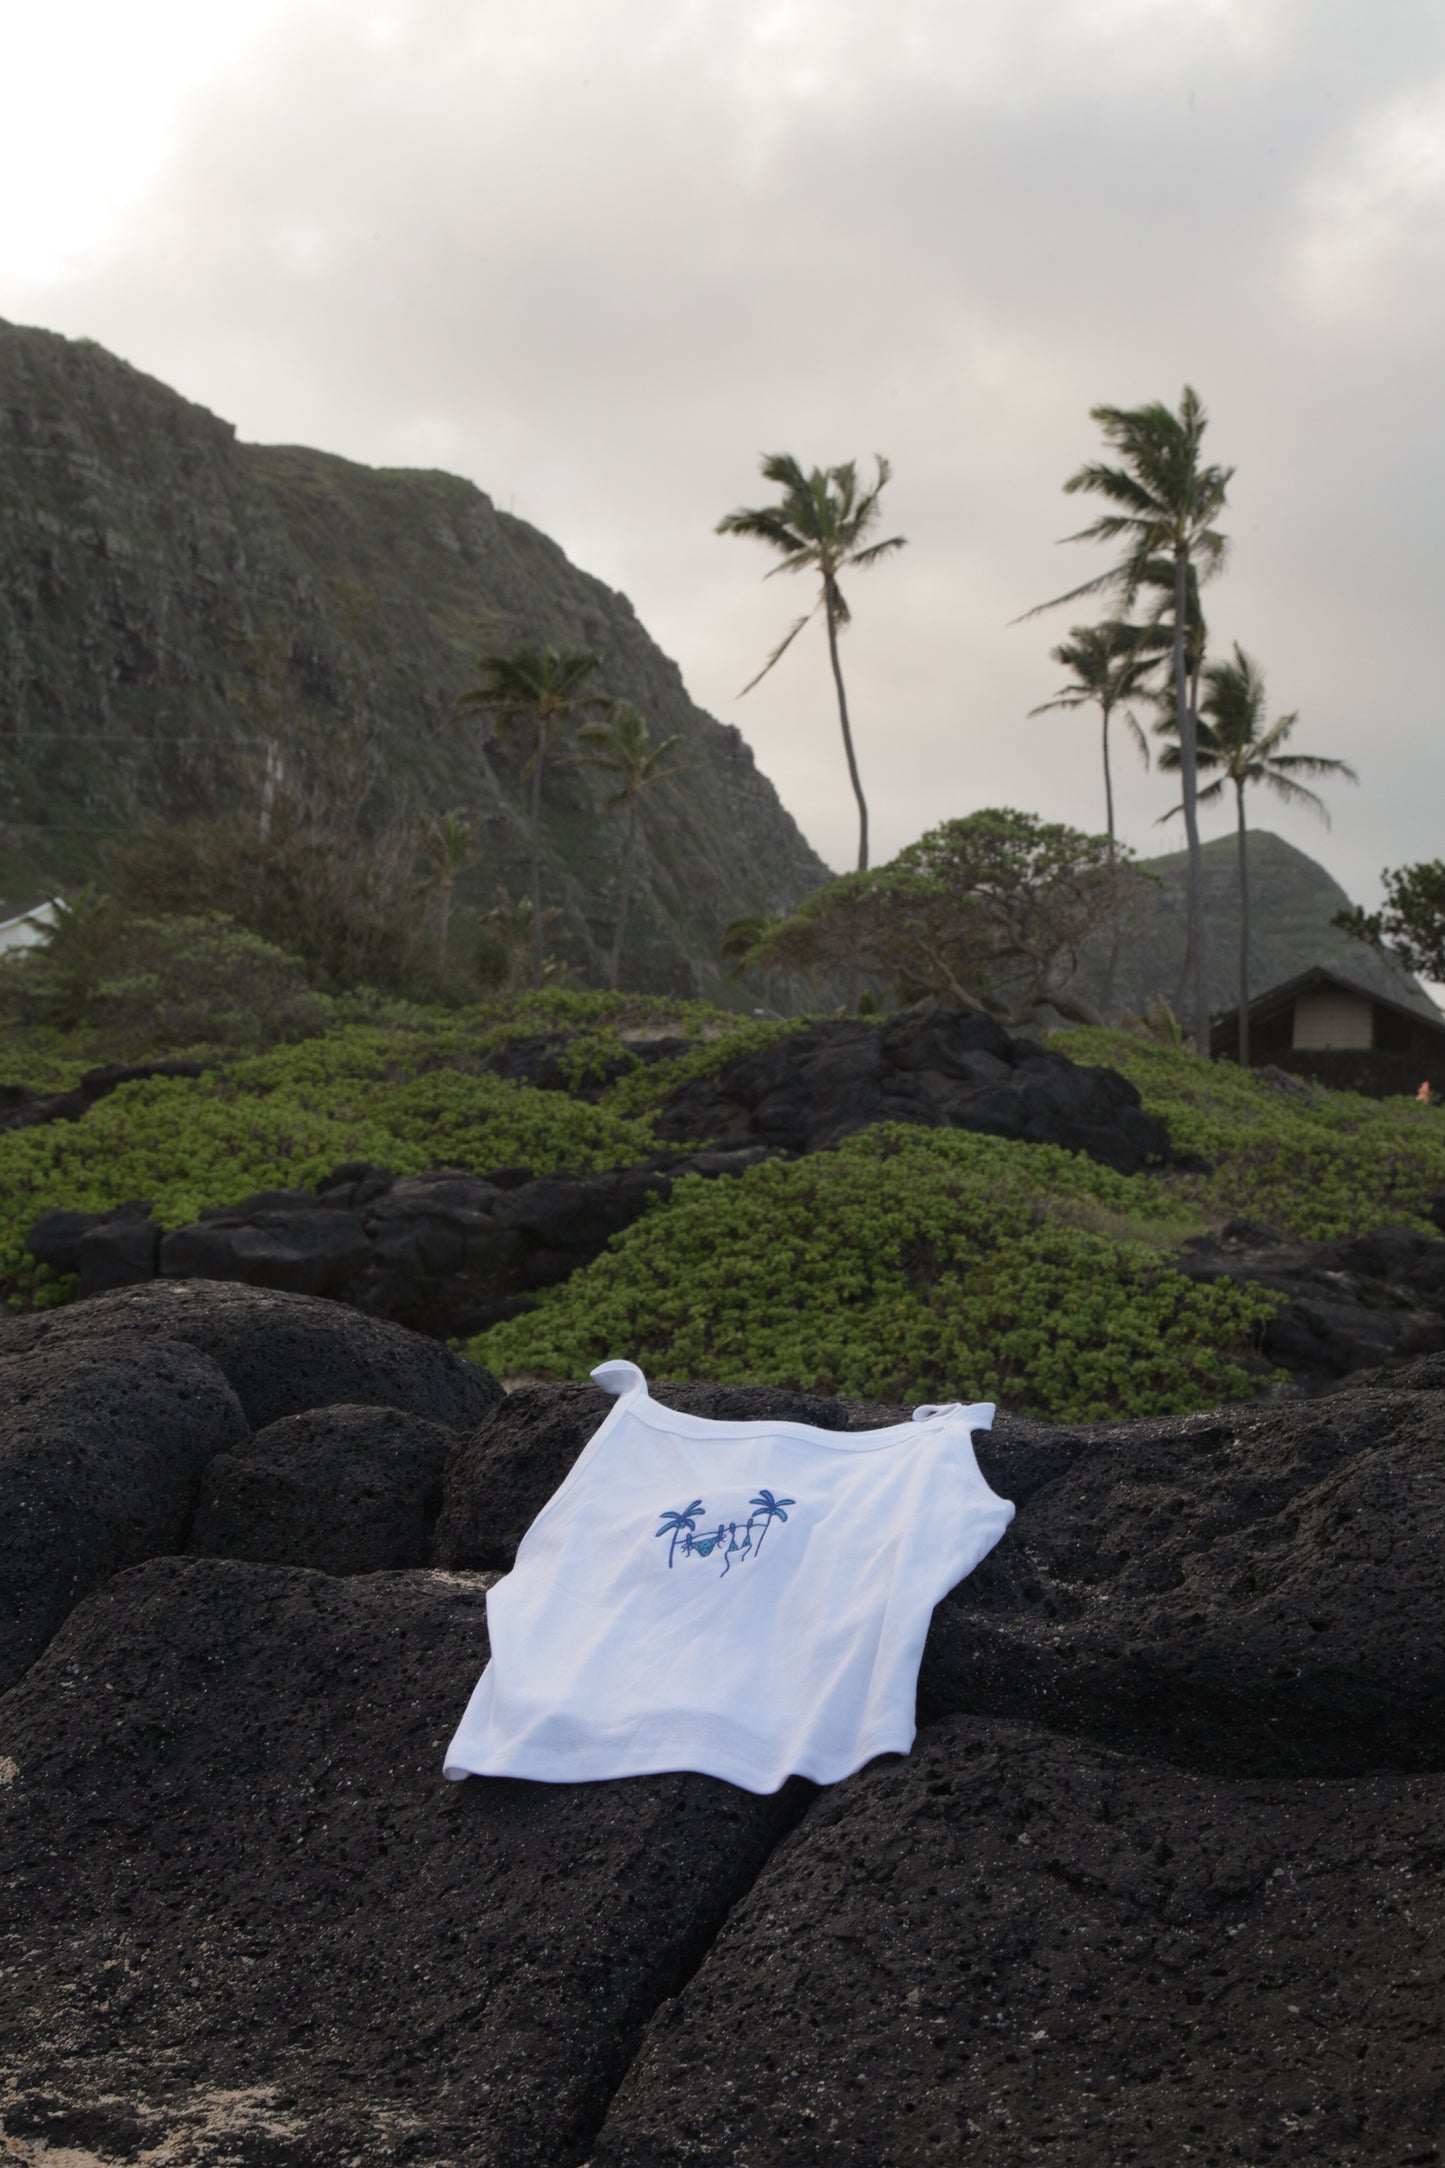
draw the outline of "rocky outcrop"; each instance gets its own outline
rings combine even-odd
[[[628,924],[625,982],[638,989],[736,1002],[717,955],[722,928],[745,912],[791,909],[827,876],[736,731],[699,710],[624,598],[573,566],[554,543],[462,479],[435,472],[376,471],[315,451],[238,444],[232,427],[89,342],[0,323],[0,738],[6,746],[3,816],[23,904],[52,884],[75,886],[92,876],[96,834],[141,820],[259,802],[263,765],[256,675],[280,663],[279,695],[296,731],[336,741],[361,719],[392,796],[431,810],[464,808],[483,851],[456,884],[457,923],[494,903],[497,885],[525,894],[529,861],[525,750],[453,721],[456,697],[475,681],[479,656],[528,642],[600,651],[599,689],[641,709],[656,740],[679,735],[679,775],[659,784],[639,823]],[[625,823],[602,810],[586,769],[554,762],[544,780],[543,883],[560,953],[600,984],[617,917]]]
[[[1077,1065],[1031,1040],[1011,1037],[989,1018],[935,1009],[906,1011],[881,1026],[862,1021],[826,1021],[808,1026],[710,1076],[680,1085],[655,1125],[662,1138],[706,1139],[719,1148],[765,1147],[797,1153],[825,1148],[876,1122],[894,1121],[956,1128],[1081,1151],[1126,1174],[1171,1157],[1164,1123],[1144,1112],[1136,1089],[1114,1071]]]
[[[556,1284],[593,1259],[655,1199],[665,1200],[679,1177],[736,1175],[766,1154],[754,1151],[662,1154],[642,1165],[592,1174],[536,1177],[524,1167],[478,1176],[447,1170],[398,1180],[385,1170],[357,1164],[334,1171],[317,1190],[271,1190],[202,1213],[201,1220],[164,1235],[144,1217],[144,1205],[98,1214],[53,1211],[38,1218],[28,1239],[33,1256],[58,1271],[77,1271],[81,1297],[156,1279],[226,1281],[295,1294],[322,1295],[440,1338],[468,1337],[527,1305],[539,1289]]]
[[[7,1334],[0,1357],[0,1692],[23,1674],[76,1604],[112,1574],[153,1555],[183,1548],[206,1461],[248,1435],[244,1411],[218,1365],[190,1347],[160,1339],[134,1342],[93,1338],[60,1361],[45,1352],[13,1349]]]
[[[1077,2168],[1275,2161],[1353,2168],[1439,2159],[1437,1938],[1445,1921],[1437,1860],[1445,1783],[1384,1774],[1356,1784],[1258,1784],[1184,1773],[1017,1725],[954,1717],[928,1729],[909,1761],[876,1767],[819,1799],[800,1828],[778,1848],[683,1993],[663,2004],[590,2152],[591,2168],[672,2168],[702,2163],[851,2168],[976,2160],[1011,2168],[1046,2158]]]
[[[1445,1350],[1445,1241],[1407,1229],[1388,1229],[1366,1236],[1331,1242],[1288,1242],[1260,1224],[1236,1219],[1215,1235],[1186,1243],[1176,1267],[1191,1278],[1261,1285],[1284,1299],[1263,1334],[1262,1353],[1306,1392],[1328,1387],[1346,1374]]]
[[[305,1566],[339,1576],[426,1565],[441,1503],[443,1470],[457,1435],[436,1422],[388,1408],[340,1405],[285,1417],[207,1463],[187,1548],[196,1555]]]
[[[232,1386],[252,1429],[258,1430],[288,1415],[345,1404],[395,1408],[455,1430],[472,1428],[504,1396],[491,1374],[420,1335],[327,1301],[240,1285],[181,1280],[128,1288],[80,1303],[15,1319],[0,1346],[0,1359],[42,1349],[62,1368],[77,1354],[117,1338],[133,1345],[152,1339],[183,1342],[209,1358]]]
[[[918,2163],[981,2153],[1008,2168],[1052,2151],[1075,2168],[1176,2161],[1428,2162],[1438,2145],[1445,1671],[1438,1621],[1445,1550],[1445,1356],[1418,1357],[1396,1386],[1174,1419],[1068,1430],[1001,1416],[975,1447],[989,1481],[1019,1506],[1005,1539],[936,1610],[920,1674],[917,1746],[821,1793],[796,1781],[767,1799],[694,1774],[576,1786],[440,1779],[444,1743],[486,1656],[484,1592],[609,1405],[589,1384],[493,1391],[475,1424],[452,1426],[432,1569],[367,1570],[394,1509],[377,1512],[379,1467],[419,1501],[445,1442],[423,1408],[329,1405],[211,1453],[189,1539],[195,1551],[215,1477],[236,1548],[274,1541],[293,1478],[297,1526],[339,1572],[203,1555],[155,1557],[92,1588],[0,1706],[0,1977],[24,1988],[0,1999],[0,2136],[21,2156],[44,2145],[105,2165],[146,2156],[288,2168],[346,2159],[613,2167]],[[21,1377],[53,1461],[79,1483],[97,1450],[126,1459],[125,1391],[91,1394],[86,1363],[147,1365],[193,1363],[198,1416],[224,1392],[210,1363],[148,1331],[174,1289],[79,1303],[16,1352],[6,1332],[0,1386]],[[235,1379],[246,1316],[260,1368],[274,1319],[304,1314],[321,1386],[344,1366],[356,1317],[334,1304],[188,1284],[190,1315],[212,1307]],[[899,1411],[689,1383],[652,1390],[696,1413],[869,1428]],[[137,1487],[166,1495],[173,1471],[139,1460]]]

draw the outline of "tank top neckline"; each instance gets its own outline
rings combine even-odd
[[[837,1432],[790,1420],[709,1418],[673,1409],[653,1399],[641,1368],[628,1360],[613,1360],[597,1366],[590,1375],[603,1390],[618,1397],[617,1415],[622,1409],[651,1428],[716,1444],[765,1436],[793,1439],[846,1454],[882,1451],[955,1425],[967,1432],[990,1429],[995,1408],[991,1403],[923,1405],[908,1420],[869,1430]]]

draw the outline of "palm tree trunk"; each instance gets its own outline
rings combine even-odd
[[[830,657],[835,683],[843,738],[849,774],[858,808],[860,821],[858,871],[868,870],[868,817],[853,746],[845,693],[838,652],[836,613],[833,582],[829,577],[825,582],[824,589]]]
[[[1243,782],[1236,780],[1238,827],[1240,910],[1238,1041],[1237,1046],[1240,1067],[1250,1066],[1249,1014],[1249,900],[1245,811]]]
[[[1185,655],[1185,614],[1187,603],[1187,553],[1181,544],[1175,550],[1175,606],[1173,652],[1177,723],[1181,752],[1181,781],[1188,856],[1188,931],[1192,984],[1192,1031],[1196,1053],[1209,1055],[1209,1017],[1205,994],[1204,941],[1202,874],[1197,816],[1197,777],[1194,714],[1189,694]]]
[[[1110,713],[1109,703],[1105,701],[1101,703],[1102,723],[1102,746],[1106,801],[1106,810],[1109,862],[1112,868],[1115,861],[1115,823],[1108,736]]]
[[[541,785],[545,742],[545,724],[539,718],[531,797],[531,855],[533,919],[533,987],[539,991],[543,982],[543,927],[541,889],[540,844]]]
[[[628,820],[623,853],[617,923],[609,969],[609,981],[612,991],[618,990],[626,920],[629,901],[638,809],[638,802],[635,795],[628,800]]]
[[[446,968],[452,883],[450,879],[443,879],[439,891],[439,927],[438,958],[439,970],[444,973]]]

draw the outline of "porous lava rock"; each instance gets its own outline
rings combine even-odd
[[[208,1463],[187,1548],[194,1554],[305,1566],[337,1575],[425,1565],[441,1500],[442,1473],[456,1434],[439,1424],[390,1408],[340,1405],[285,1417]]]
[[[617,1402],[590,1382],[518,1386],[467,1439],[455,1443],[446,1470],[444,1503],[434,1540],[434,1561],[443,1567],[508,1568],[528,1526],[565,1477],[583,1447]],[[833,1430],[858,1430],[905,1418],[908,1412],[770,1387],[665,1382],[648,1387],[658,1403],[717,1421],[796,1422]]]
[[[359,1166],[337,1168],[315,1190],[269,1190],[203,1212],[198,1220],[164,1234],[146,1218],[149,1205],[127,1205],[106,1213],[52,1211],[38,1217],[27,1240],[32,1254],[57,1270],[78,1272],[81,1297],[156,1278],[229,1282],[301,1295],[323,1296],[438,1338],[467,1337],[535,1302],[537,1294],[591,1261],[654,1201],[665,1201],[683,1174],[713,1178],[739,1174],[767,1154],[754,1148],[735,1152],[664,1152],[639,1165],[584,1174],[537,1175],[522,1167],[481,1176],[445,1169],[399,1180],[385,1169]]]
[[[1445,1637],[1440,1630],[1445,1528],[1445,1402],[1439,1393],[1391,1388],[1054,1435],[1060,1472],[1035,1486],[1003,1542],[936,1610],[919,1677],[919,1712],[927,1719],[955,1711],[1026,1718],[1218,1772],[1242,1775],[1352,1775],[1378,1768],[1445,1770]],[[1022,1498],[1004,1442],[978,1456],[996,1489]],[[1018,1448],[1025,1480],[1037,1472],[1037,1445],[1025,1438]]]
[[[25,1351],[12,1330],[0,1338],[0,1691],[17,1681],[77,1603],[110,1575],[160,1552],[183,1549],[203,1469],[212,1456],[245,1440],[248,1428],[240,1402],[217,1365],[189,1346],[163,1339],[71,1349],[60,1362],[44,1349]]]
[[[70,2147],[96,2163],[169,2158],[193,2168],[306,2168],[403,2159],[415,2168],[547,2168],[580,2160],[652,2010],[681,1986],[809,1793],[804,1785],[761,1799],[699,1774],[576,1786],[440,1778],[441,1753],[486,1657],[484,1580],[419,1572],[338,1578],[276,1566],[167,1558],[113,1580],[85,1605],[0,1710],[5,1779],[0,1794],[0,2130],[13,2146]]]
[[[209,1356],[231,1382],[251,1427],[258,1430],[286,1415],[341,1403],[394,1407],[457,1430],[469,1430],[504,1396],[492,1374],[417,1333],[329,1300],[224,1282],[164,1280],[120,1290],[19,1319],[6,1338],[7,1350],[45,1349],[62,1364],[89,1347],[119,1335],[132,1343],[152,1337],[183,1341]]]
[[[927,1733],[909,1761],[881,1763],[819,1798],[798,1830],[778,1848],[682,1994],[660,2009],[590,2153],[591,2168],[913,2168],[917,2163],[1057,2161],[1072,2168],[1285,2162],[1352,2168],[1438,2161],[1442,2123],[1440,1948],[1445,1922],[1440,1846],[1445,1780],[1385,1774],[1356,1782],[1240,1783],[1152,1764],[1020,1726],[955,1718]]]
[[[891,1121],[960,1129],[1080,1151],[1128,1175],[1172,1157],[1166,1125],[1144,1112],[1136,1088],[1113,1070],[1081,1066],[1027,1038],[1012,1037],[990,1018],[927,1007],[905,1011],[881,1025],[861,1020],[829,1020],[812,1024],[703,1078],[684,1083],[671,1095],[655,1125],[659,1137],[707,1141],[724,1150],[758,1146],[800,1154],[827,1147],[872,1124]]]
[[[1188,1242],[1176,1264],[1189,1277],[1265,1287],[1284,1299],[1262,1335],[1262,1354],[1307,1392],[1327,1388],[1347,1373],[1403,1363],[1415,1357],[1445,1352],[1445,1240],[1409,1229],[1389,1228],[1366,1236],[1327,1242],[1288,1242],[1258,1223],[1236,1219],[1217,1233]]]

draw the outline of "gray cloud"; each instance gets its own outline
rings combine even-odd
[[[833,864],[852,862],[852,814],[820,634],[807,636],[756,693],[736,697],[803,597],[754,547],[712,535],[721,512],[758,497],[758,453],[786,447],[807,461],[890,454],[889,519],[911,546],[858,584],[846,658],[880,856],[947,814],[1005,801],[1092,826],[1103,818],[1094,731],[1068,718],[1024,719],[1058,679],[1048,654],[1072,613],[1017,627],[1008,621],[1099,562],[1055,542],[1084,518],[1058,485],[1098,445],[1088,406],[1202,391],[1214,457],[1233,464],[1233,564],[1209,600],[1218,645],[1238,637],[1263,660],[1278,707],[1301,709],[1300,745],[1356,763],[1363,788],[1333,792],[1334,834],[1261,803],[1254,816],[1317,854],[1366,899],[1380,867],[1440,852],[1440,700],[1432,660],[1443,456],[1436,414],[1445,367],[1445,15],[1425,0],[990,0],[611,0],[413,0],[403,9],[296,0],[240,63],[189,101],[167,166],[117,237],[53,282],[10,286],[0,313],[96,337],[263,440],[304,441],[378,464],[440,465],[468,474],[629,595],[706,706],[741,725],[807,834]],[[1121,766],[1122,824],[1139,849],[1160,848],[1166,785]]]

